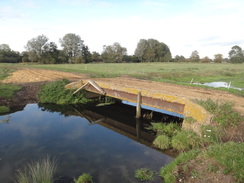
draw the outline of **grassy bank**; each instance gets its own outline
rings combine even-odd
[[[2,84],[1,81],[2,80],[6,78],[7,76],[12,75],[10,74],[16,70],[16,69],[1,67],[0,68],[0,98],[5,99],[9,99],[13,97],[15,92],[21,89],[21,88],[22,87],[13,85],[7,84]],[[8,106],[0,106],[0,114],[3,114],[9,112],[10,110]]]
[[[178,84],[187,85],[192,81],[201,83],[221,81],[229,83],[231,82],[232,86],[240,88],[244,88],[244,84],[243,80],[244,76],[244,64],[214,64],[192,63],[112,63],[98,63],[96,64],[63,64],[47,65],[13,64],[5,64],[6,67],[26,67],[46,69],[56,70],[70,72],[81,73],[85,73],[92,77],[114,77],[126,75],[142,79],[152,80],[156,81],[174,83]],[[244,96],[244,91],[240,91],[232,89],[221,89],[226,90]],[[207,87],[205,86],[199,86],[202,87]]]

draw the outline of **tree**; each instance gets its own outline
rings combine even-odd
[[[82,56],[85,62],[86,63],[87,63],[91,62],[92,58],[92,55],[89,50],[88,46],[83,46],[82,49]]]
[[[44,46],[48,43],[48,39],[45,35],[41,35],[34,38],[33,38],[27,42],[27,45],[25,47],[28,53],[29,59],[29,61],[30,59],[33,63],[34,61],[41,62],[42,57],[44,52],[45,52],[44,50]]]
[[[91,61],[94,62],[101,62],[102,61],[102,57],[101,56],[98,52],[94,51],[93,51],[91,55]]]
[[[104,44],[102,55],[101,53],[102,58],[105,62],[109,62],[118,63],[123,61],[123,56],[127,54],[127,50],[126,48],[121,46],[118,42],[116,42],[112,45],[107,46],[105,45]]]
[[[201,59],[201,63],[209,63],[213,61],[207,56]]]
[[[200,61],[200,57],[198,51],[196,50],[194,51],[193,51],[189,59],[190,62],[199,62]]]
[[[170,50],[167,45],[154,39],[150,39],[146,40],[145,39],[141,39],[138,43],[135,52],[135,56],[138,57],[141,62],[167,62],[171,60],[171,54]]]
[[[80,36],[72,33],[70,33],[66,34],[62,39],[60,39],[61,46],[62,46],[64,51],[67,55],[69,58],[76,57],[81,57],[82,55],[82,49],[84,45],[83,46],[83,42],[85,41],[81,40]]]
[[[221,54],[215,54],[214,57],[214,62],[217,63],[222,63],[223,61],[223,55]]]
[[[58,51],[56,43],[52,42],[48,43],[46,43],[43,48],[43,52],[41,60],[41,63],[52,64],[56,63],[59,55],[59,51]]]
[[[1,44],[0,47],[0,63],[16,63],[21,62],[22,59],[20,54],[18,54],[20,53],[12,50],[11,49],[8,44]]]
[[[229,53],[229,57],[231,62],[234,63],[240,63],[244,62],[244,53],[241,47],[240,47],[236,45],[235,46],[234,45]]]
[[[0,50],[3,51],[11,51],[11,50],[8,44],[1,44],[0,46]]]
[[[186,61],[185,57],[181,55],[182,56],[176,55],[174,59],[171,60],[174,62],[182,62]]]

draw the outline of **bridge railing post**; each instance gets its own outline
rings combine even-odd
[[[141,98],[141,92],[138,92],[137,96],[137,100],[136,111],[136,118],[141,118],[141,100],[142,96]]]

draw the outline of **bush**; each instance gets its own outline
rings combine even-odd
[[[175,136],[173,136],[172,141],[172,147],[180,151],[187,151],[200,146],[202,143],[201,138],[195,133],[191,131],[181,131]]]
[[[48,103],[63,104],[67,104],[86,103],[90,101],[89,99],[85,98],[85,91],[81,91],[75,94],[76,95],[71,94],[74,92],[71,90],[69,90],[65,89],[65,85],[66,85],[70,82],[67,80],[61,80],[59,81],[58,81],[46,84],[43,86],[42,86],[41,90],[38,95],[39,102],[42,103]]]
[[[77,183],[93,183],[92,176],[89,174],[85,173],[80,176],[79,177],[77,180],[75,178],[74,182]]]
[[[142,181],[151,180],[153,179],[153,175],[154,175],[153,171],[146,168],[142,168],[135,171],[135,176],[138,180]]]
[[[153,142],[154,145],[159,148],[163,150],[168,149],[170,148],[171,142],[169,137],[165,135],[161,135],[157,136],[155,140]]]

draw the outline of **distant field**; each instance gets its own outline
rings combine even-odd
[[[6,66],[14,66],[29,67],[55,70],[71,72],[82,73],[86,73],[90,75],[90,77],[113,77],[122,76],[126,75],[138,78],[151,80],[165,82],[181,84],[189,84],[191,80],[202,83],[209,82],[220,81],[231,82],[233,86],[240,88],[244,88],[244,64],[213,64],[191,63],[115,63],[111,64],[107,63],[99,63],[97,64],[67,64],[45,65],[34,65],[12,64],[3,64]]]

